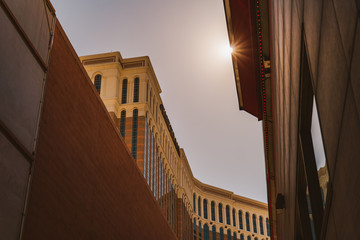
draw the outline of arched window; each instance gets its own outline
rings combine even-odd
[[[244,235],[242,234],[240,234],[240,240],[245,240],[244,237]]]
[[[211,220],[214,221],[215,221],[215,203],[213,200],[211,203]]]
[[[246,230],[249,231],[250,231],[250,223],[249,214],[247,211],[246,216]]]
[[[195,237],[197,236],[196,231],[197,226],[196,223],[196,218],[194,218],[193,221],[193,226],[194,236],[194,240],[198,239]]]
[[[226,205],[226,224],[230,225],[230,209],[229,205]]]
[[[138,119],[138,111],[139,110],[135,109],[133,111],[133,118],[132,135],[132,145],[131,149],[133,158],[136,160],[137,156],[137,137]]]
[[[152,91],[150,88],[150,97],[149,95],[150,99],[149,102],[150,108],[151,110],[152,104]]]
[[[237,236],[236,232],[233,232],[233,240],[237,240]]]
[[[251,240],[251,236],[249,236],[251,235],[247,236],[247,240]]]
[[[195,214],[196,212],[196,196],[194,192],[193,194],[193,208]]]
[[[95,77],[94,81],[94,85],[98,93],[100,94],[101,88],[101,82],[102,76],[99,74],[98,73]]]
[[[243,222],[242,211],[240,210],[238,211],[239,221],[239,228],[242,229],[243,229]]]
[[[220,240],[224,240],[224,232],[222,227],[221,226],[219,230]]]
[[[198,215],[201,216],[201,198],[199,195],[198,200]]]
[[[229,228],[227,231],[227,240],[231,240],[231,231]]]
[[[212,229],[212,240],[216,240],[217,239],[216,236],[216,228],[213,224]]]
[[[260,234],[264,235],[263,221],[263,217],[261,216],[259,216],[259,220],[260,230]]]
[[[121,112],[120,127],[120,132],[122,137],[125,138],[125,131],[126,115],[126,111],[124,110],[122,111]]]
[[[219,222],[222,223],[223,223],[223,218],[222,209],[222,205],[220,202],[218,206],[219,216]]]
[[[139,102],[139,78],[137,78],[139,77],[135,78],[134,83],[134,98],[133,102]]]
[[[147,113],[145,116],[145,123],[144,140],[144,169],[143,174],[146,180],[147,180],[147,155],[148,157],[147,152],[148,146],[147,142],[148,134],[148,128],[147,117]],[[120,127],[120,132],[121,130],[121,125]],[[125,129],[126,128],[122,129],[125,130]],[[122,133],[121,135],[123,135]]]
[[[148,129],[148,159],[147,166],[148,164],[147,171],[147,182],[150,187],[151,187],[152,172],[151,170],[152,168],[151,163],[152,165],[153,151],[153,136],[151,128],[151,124],[150,122]]]
[[[254,240],[258,240],[257,236],[256,238],[255,236]]]
[[[270,223],[268,218],[266,218],[266,224],[267,232],[267,236],[270,236],[271,235],[270,230]]]
[[[204,224],[204,240],[210,240],[209,235],[209,226],[206,224]]]
[[[256,233],[257,233],[257,228],[256,215],[254,214],[252,215],[253,221],[253,232]]]
[[[199,222],[199,240],[202,240],[202,233],[201,222]]]
[[[235,210],[233,207],[232,211],[232,215],[233,219],[232,217],[233,220],[233,224],[234,228],[236,225],[236,221]]]
[[[124,79],[122,85],[122,93],[121,104],[125,104],[127,101],[127,83],[128,83],[127,79]]]
[[[207,205],[207,201],[205,198],[203,201],[204,214],[204,218],[207,219],[208,219],[208,214],[207,207],[208,203]]]

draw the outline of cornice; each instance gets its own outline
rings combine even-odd
[[[233,200],[239,203],[247,204],[248,205],[266,210],[268,209],[268,205],[265,203],[248,198],[238,195],[237,195],[230,191],[226,190],[200,182],[199,180],[193,177],[193,181],[195,186],[197,187],[202,191],[206,193],[212,194],[229,199],[229,200]]]

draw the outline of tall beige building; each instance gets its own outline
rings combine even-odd
[[[236,195],[228,191],[204,184],[194,178],[185,154],[184,150],[179,147],[160,95],[161,90],[149,57],[140,57],[123,59],[119,52],[82,56],[80,59],[118,129],[130,152],[136,162],[155,198],[176,235],[180,239],[216,239],[221,240],[230,239],[263,240],[270,238],[267,204]]]

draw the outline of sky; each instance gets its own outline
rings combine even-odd
[[[261,122],[251,115],[239,109],[231,58],[228,51],[229,45],[223,4],[223,0],[51,0],[58,18],[73,46],[79,56],[115,51],[119,51],[123,58],[149,56],[162,91],[161,97],[180,147],[184,149],[194,176],[202,182],[231,191],[236,194],[263,202],[267,202],[264,153]]]

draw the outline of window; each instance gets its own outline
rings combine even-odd
[[[204,218],[207,219],[208,219],[208,214],[207,207],[208,203],[207,205],[207,201],[205,198],[203,201],[204,214]]]
[[[253,221],[253,232],[256,233],[257,233],[257,228],[256,215],[254,214],[252,215]]]
[[[198,200],[198,215],[201,216],[201,199],[199,195]]]
[[[321,131],[321,127],[318,115],[316,100],[314,93],[312,78],[308,60],[308,55],[304,39],[302,39],[301,50],[300,92],[299,99],[299,118],[297,150],[298,153],[296,165],[296,204],[297,214],[295,225],[297,229],[296,231],[301,232],[305,239],[319,239],[321,234],[325,203],[326,201],[326,195],[329,178]],[[320,189],[323,188],[323,195]]]
[[[157,115],[157,111],[158,107],[156,105],[155,108],[155,121],[158,121]]]
[[[257,236],[256,238],[255,236],[254,240],[258,240]]]
[[[232,211],[232,215],[233,219],[232,217],[233,220],[233,224],[234,228],[236,225],[236,221],[235,210],[233,207]]]
[[[249,236],[251,235],[247,236],[247,240],[251,240],[251,236]]]
[[[151,128],[151,124],[149,124],[149,134],[148,141],[149,145],[148,158],[148,175],[147,173],[148,179],[148,184],[150,187],[151,189],[152,183],[151,185],[152,177],[152,164],[153,148],[153,136]]]
[[[150,187],[152,191],[154,190],[153,185],[154,187],[154,174],[153,169],[154,171],[154,154],[155,150],[154,145],[155,145],[154,143],[155,141],[154,136],[152,131],[151,134],[152,141],[151,150],[151,154],[150,171]]]
[[[220,230],[219,234],[220,236],[220,240],[224,240],[224,232],[222,227],[220,227],[220,229],[218,230]]]
[[[222,223],[223,223],[222,207],[222,205],[220,202],[218,206],[219,216],[219,222]]]
[[[94,81],[94,85],[98,93],[100,94],[101,88],[101,82],[102,76],[99,74],[98,73],[95,77]]]
[[[227,240],[231,240],[231,231],[229,228],[227,231]]]
[[[306,196],[307,202],[308,212],[310,223],[311,231],[312,235],[312,239],[316,239],[316,236],[314,224],[312,213],[311,204],[310,195],[309,197],[308,188],[306,191]]]
[[[249,214],[247,211],[246,216],[246,230],[249,231],[250,231],[250,223]]]
[[[212,226],[212,240],[216,240],[216,227],[214,226]]]
[[[158,158],[157,151],[156,136],[154,139],[155,142],[154,143],[155,150],[154,148],[154,187],[154,191],[153,191],[155,199],[156,199],[157,195],[158,183],[158,171],[157,173],[158,167]]]
[[[139,102],[139,78],[137,78],[139,77],[135,78],[134,83],[134,98],[133,102]]]
[[[229,205],[226,205],[226,224],[230,225],[230,209]]]
[[[126,115],[126,111],[124,110],[122,111],[121,112],[120,127],[120,132],[122,137],[125,138],[125,131]]]
[[[204,240],[210,240],[209,237],[209,226],[206,224],[204,224]]]
[[[199,222],[199,240],[202,240],[202,233],[201,222]]]
[[[127,101],[127,79],[124,79],[122,85],[122,95],[121,104],[125,104]]]
[[[150,110],[152,106],[152,91],[150,88],[150,102],[149,100]]]
[[[237,236],[236,232],[233,232],[233,240],[237,240]]]
[[[133,158],[136,160],[137,156],[137,137],[138,119],[138,111],[139,110],[135,109],[133,111],[133,118],[132,135],[132,145],[131,150]]]
[[[240,240],[244,240],[244,235],[242,234],[240,234]]]
[[[211,203],[211,220],[214,221],[215,221],[215,203],[213,200]]]
[[[148,127],[147,118],[147,114],[145,117],[145,123],[144,140],[144,169],[143,173],[146,180],[147,176],[146,174],[147,172],[147,147],[148,149],[147,140],[147,136],[148,130],[147,132]]]
[[[196,196],[194,192],[193,194],[193,208],[195,214],[196,212]]]
[[[259,220],[260,230],[260,234],[264,235],[263,221],[263,217],[261,216],[259,216]]]
[[[271,235],[270,230],[270,223],[268,218],[266,218],[266,222],[267,236],[270,236]]]
[[[323,208],[325,208],[327,188],[327,185],[329,181],[329,177],[328,172],[324,147],[322,139],[322,135],[321,130],[316,101],[314,95],[313,100],[312,118],[311,123],[311,134],[313,145],[315,157],[316,167],[318,175],[320,187],[321,195],[321,197]]]
[[[239,228],[242,229],[243,229],[243,224],[242,211],[240,210],[238,211],[239,219]]]
[[[194,235],[194,240],[198,239],[197,238],[196,230],[197,226],[196,224],[196,220],[194,217],[193,221],[193,225]]]

